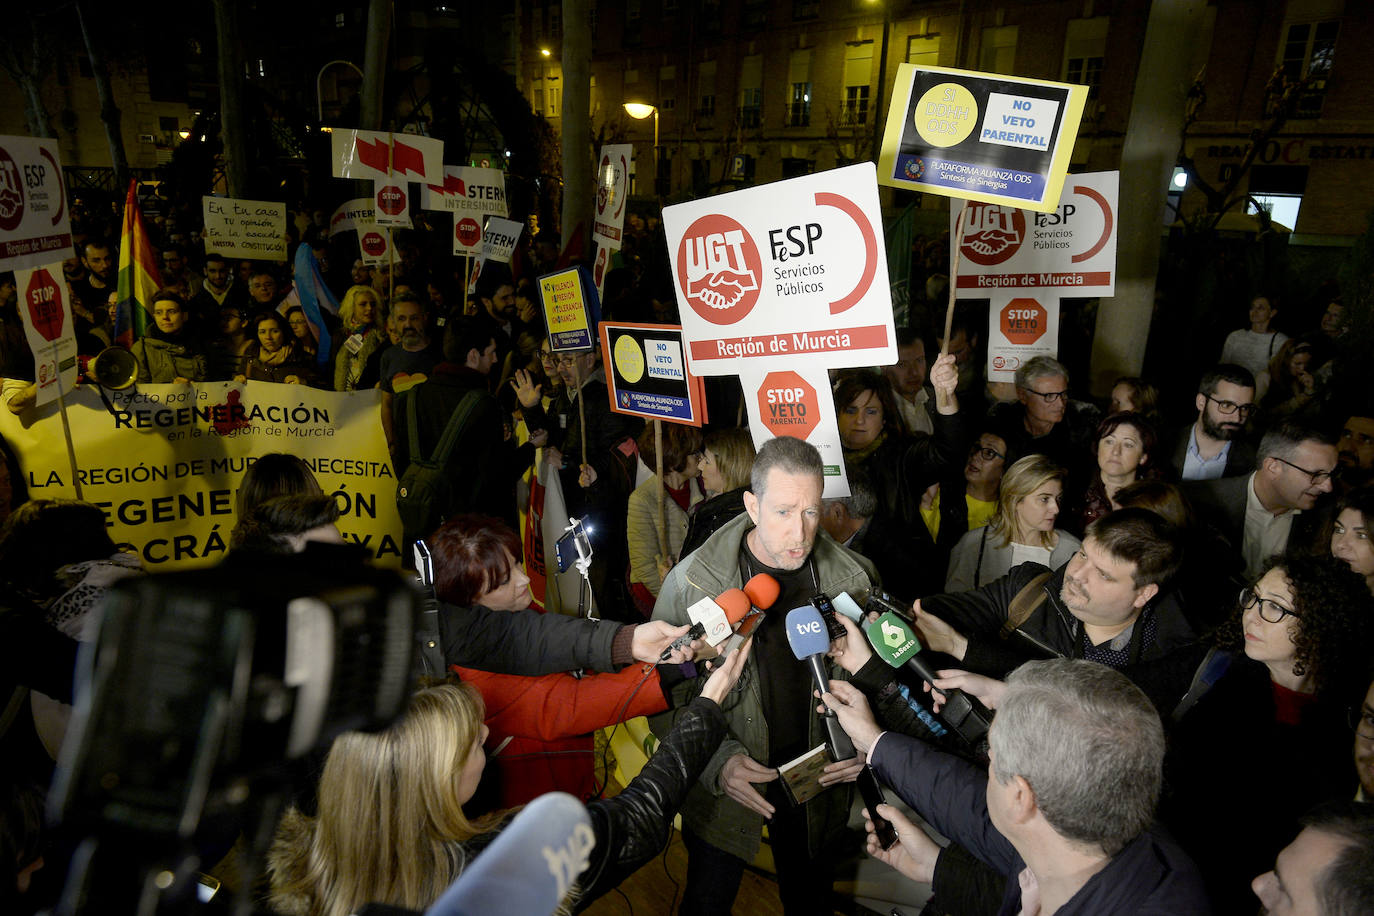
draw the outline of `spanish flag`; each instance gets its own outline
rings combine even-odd
[[[144,335],[151,322],[151,298],[162,285],[157,256],[148,238],[136,194],[137,182],[131,179],[126,199],[121,234],[117,282],[116,343],[126,347]]]

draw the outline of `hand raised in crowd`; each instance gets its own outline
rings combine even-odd
[[[821,695],[821,699],[826,707],[835,712],[843,729],[847,733],[861,757],[865,756],[883,730],[877,723],[865,697],[859,689],[846,681],[830,680],[830,691]]]
[[[932,883],[935,864],[941,849],[921,828],[917,826],[900,811],[889,804],[879,804],[876,812],[890,822],[898,838],[898,842],[886,850],[882,849],[868,808],[863,809],[867,834],[867,853],[888,865],[912,881],[927,884]]]
[[[659,663],[661,654],[679,637],[688,632],[689,625],[674,626],[661,619],[636,625],[633,630],[631,648],[632,655],[637,661],[653,664]],[[678,664],[692,660],[696,652],[703,648],[704,642],[698,638],[685,647],[673,649],[667,663]]]
[[[745,754],[737,754],[727,760],[719,774],[719,785],[726,795],[743,806],[758,813],[767,818],[771,818],[775,809],[754,786],[778,779],[779,774],[776,769],[762,765]]]
[[[851,675],[855,674],[871,659],[873,652],[868,640],[859,628],[849,618],[842,614],[836,614],[836,619],[845,630],[847,634],[832,641],[828,655],[842,668]]]
[[[539,404],[543,387],[534,383],[532,375],[528,370],[516,370],[510,384],[515,393],[520,404],[525,408],[531,408]]]
[[[737,650],[729,655],[725,661],[715,665],[712,673],[702,688],[700,695],[721,705],[724,698],[737,684],[752,647],[752,636]],[[713,663],[707,662],[708,667]]]
[[[954,355],[947,353],[938,357],[931,366],[929,373],[929,380],[938,396],[953,397],[958,383],[958,371]]]
[[[921,604],[918,599],[912,606],[915,627],[922,644],[929,649],[947,654],[962,661],[967,651],[968,640],[951,626],[933,614],[921,608]]]

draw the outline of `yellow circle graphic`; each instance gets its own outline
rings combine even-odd
[[[613,349],[614,363],[619,374],[629,383],[636,383],[644,376],[645,362],[643,352],[635,339],[628,335],[622,335],[617,340]]]
[[[970,91],[958,83],[948,82],[933,86],[921,96],[913,116],[914,124],[918,134],[925,142],[934,147],[944,148],[956,145],[966,139],[975,128],[979,120],[978,104]]]

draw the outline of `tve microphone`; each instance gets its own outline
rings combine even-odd
[[[425,916],[487,916],[492,913],[551,914],[558,908],[576,878],[587,869],[595,840],[588,812],[582,803],[569,794],[553,791],[530,802],[501,832],[499,836],[467,866],[438,900],[425,911]]]
[[[823,693],[829,692],[829,685],[823,659],[830,646],[827,629],[819,611],[809,605],[792,609],[787,615],[785,626],[790,647],[797,659],[803,661],[808,665],[817,689]],[[827,708],[825,714],[828,747],[835,762],[846,760],[855,756],[856,752],[851,740],[839,724],[834,712]]]
[[[907,624],[893,612],[885,612],[873,623],[866,634],[875,651],[886,663],[895,668],[906,666],[944,696],[945,700],[938,715],[971,745],[977,748],[986,737],[992,716],[979,700],[956,689],[946,690],[933,687],[937,674],[920,656],[921,645]]]

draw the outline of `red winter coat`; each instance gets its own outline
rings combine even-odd
[[[506,675],[453,666],[463,681],[473,685],[482,695],[486,708],[485,722],[490,732],[485,746],[489,754],[489,764],[499,767],[502,808],[523,804],[548,791],[565,791],[585,800],[597,792],[593,771],[594,745],[592,731],[639,716],[652,715],[668,708],[656,669],[644,680],[645,665],[635,664],[619,672],[589,674],[580,679],[564,673],[533,677]]]

